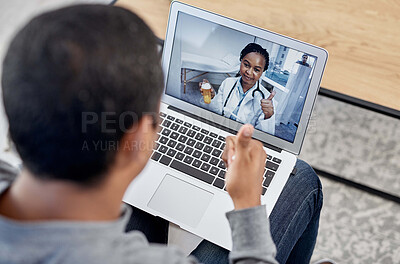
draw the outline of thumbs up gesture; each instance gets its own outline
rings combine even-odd
[[[262,99],[261,102],[261,108],[264,114],[264,119],[269,119],[274,113],[274,109],[273,102],[272,100],[276,93],[277,92],[273,91],[272,92],[267,99]]]

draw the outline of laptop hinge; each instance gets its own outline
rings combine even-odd
[[[195,115],[186,111],[183,110],[170,105],[167,108],[169,109],[177,112],[183,114],[192,118],[208,124],[232,134],[236,134],[238,132],[237,131],[222,125],[206,119]],[[283,152],[282,151],[282,149],[274,146],[265,142],[261,140],[257,139],[258,140],[267,148],[271,149],[279,153]]]
[[[283,152],[282,151],[282,149],[267,143],[261,140],[257,139],[258,140],[267,148],[271,149],[279,153]]]

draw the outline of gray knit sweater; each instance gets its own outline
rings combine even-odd
[[[0,263],[69,263],[73,264],[80,263],[90,264],[111,263],[198,263],[193,257],[187,257],[176,248],[148,243],[144,235],[140,232],[123,233],[131,213],[128,207],[122,206],[120,218],[114,221],[108,222],[51,221],[35,222],[24,222],[12,220],[0,215]],[[231,263],[277,263],[274,258],[276,250],[269,231],[269,223],[264,206],[242,210],[232,211],[226,214],[232,230],[233,248],[229,257]],[[9,186],[18,171],[0,160],[0,196]]]

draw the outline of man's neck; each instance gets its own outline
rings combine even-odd
[[[23,171],[16,179],[9,189],[0,197],[0,214],[15,220],[28,221],[63,220],[88,221],[104,221],[116,219],[120,216],[120,207],[124,190],[119,186],[112,186],[113,182],[104,182],[94,187],[84,187],[77,184],[65,181],[47,180],[42,180],[35,177],[26,171]]]

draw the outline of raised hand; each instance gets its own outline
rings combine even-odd
[[[233,201],[235,209],[241,209],[248,208],[260,205],[260,200],[262,189],[262,184],[264,168],[267,156],[260,141],[251,139],[254,127],[248,124],[242,126],[236,136],[228,136],[226,139],[226,146],[222,156],[227,168],[227,172],[225,177],[226,183],[226,189]]]
[[[272,100],[276,93],[275,90],[274,92],[273,90],[267,99],[262,99],[261,102],[261,108],[264,114],[264,119],[267,119],[271,117],[274,113],[274,109],[273,102]]]

